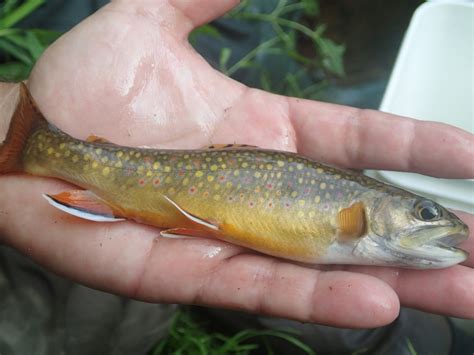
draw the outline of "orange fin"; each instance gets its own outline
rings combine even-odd
[[[20,83],[19,90],[20,91],[19,100],[11,120],[5,140],[0,145],[0,174],[22,171],[21,160],[22,153],[28,139],[35,129],[41,125],[47,124],[44,118],[38,108],[28,89],[24,83]]]
[[[187,220],[191,222],[195,225],[199,226],[205,230],[215,231],[219,231],[219,227],[215,224],[199,217],[186,211],[182,208],[175,202],[173,200],[166,196],[163,197],[173,206],[178,210],[180,214],[184,216]]]
[[[343,240],[347,240],[356,239],[360,237],[365,234],[366,230],[366,222],[364,205],[362,202],[358,202],[348,207],[343,209],[338,213],[337,218],[337,222],[339,230],[339,237]]]
[[[247,148],[251,149],[258,148],[257,146],[242,144],[214,144],[203,148],[206,149],[224,149],[243,148]]]
[[[91,135],[87,137],[86,141],[90,143],[95,143],[108,144],[112,144],[111,142],[106,139],[105,138],[94,135]]]
[[[108,205],[105,202],[90,191],[86,190],[75,190],[73,191],[67,191],[54,195],[43,195],[50,204],[59,209],[65,212],[81,218],[98,222],[112,222],[124,220]]]

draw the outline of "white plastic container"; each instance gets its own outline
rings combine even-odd
[[[458,1],[431,1],[422,5],[416,10],[406,34],[380,108],[383,111],[414,118],[442,122],[453,125],[474,133],[474,3]],[[438,179],[411,173],[383,171],[370,171],[369,175],[433,199],[448,207],[474,212],[474,180],[458,180]]]

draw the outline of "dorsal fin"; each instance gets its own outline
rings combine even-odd
[[[112,143],[106,139],[105,138],[94,135],[91,135],[87,137],[86,141],[90,143],[94,143],[109,144],[114,144]]]

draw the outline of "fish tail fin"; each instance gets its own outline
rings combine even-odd
[[[0,174],[4,174],[22,171],[22,152],[30,136],[38,127],[47,123],[43,116],[39,110],[27,87],[24,83],[20,83],[19,93],[19,99],[15,110],[10,122],[5,140],[0,145]]]

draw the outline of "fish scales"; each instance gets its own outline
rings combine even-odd
[[[20,85],[20,99],[5,140],[0,146],[0,173],[21,172],[61,179],[85,189],[44,196],[53,206],[77,216],[97,221],[116,221],[125,218],[163,228],[162,236],[182,236],[213,237],[272,255],[303,262],[401,266],[420,268],[437,268],[450,266],[467,259],[467,252],[453,247],[466,239],[469,233],[468,227],[451,212],[432,201],[349,170],[344,170],[324,165],[293,153],[230,146],[223,149],[179,150],[140,149],[115,145],[95,136],[83,141],[71,137],[52,126],[47,124],[24,85]]]
[[[328,167],[289,153],[242,148],[191,151],[126,148],[104,143],[90,143],[74,139],[56,129],[43,128],[35,132],[29,141],[24,156],[25,172],[58,177],[91,191],[139,221],[165,228],[174,227],[175,217],[164,214],[162,195],[169,197],[185,210],[204,219],[215,221],[224,226],[222,230],[230,232],[226,240],[259,250],[271,250],[272,254],[282,256],[290,253],[304,261],[324,251],[336,236],[336,226],[335,216],[340,208],[349,206],[356,197],[370,188],[363,179],[354,180],[354,174]],[[144,209],[149,212],[145,215],[141,213]]]

